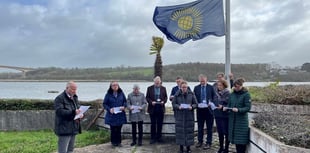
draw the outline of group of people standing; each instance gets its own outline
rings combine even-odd
[[[132,141],[131,146],[137,145],[140,146],[142,145],[143,130],[143,123],[145,112],[147,106],[147,111],[150,117],[151,125],[151,137],[150,144],[159,143],[163,142],[162,135],[162,128],[165,110],[165,104],[167,101],[167,95],[166,88],[162,85],[160,77],[154,77],[154,84],[148,87],[147,90],[146,96],[140,91],[140,87],[136,84],[133,86],[133,90],[126,99],[124,94],[117,81],[112,81],[109,89],[103,100],[103,106],[106,111],[105,124],[110,125],[111,135],[111,142],[113,146],[121,146],[121,131],[122,125],[127,122],[125,109],[129,109],[129,120],[132,126]],[[137,124],[138,126],[138,142],[137,139]]]
[[[198,142],[196,145],[197,148],[203,147],[204,150],[211,148],[212,142],[212,136],[214,120],[215,119],[219,140],[219,148],[218,153],[229,153],[229,143],[235,144],[237,153],[246,153],[246,146],[249,140],[248,113],[251,108],[251,104],[250,95],[247,89],[243,87],[244,79],[240,78],[233,81],[232,75],[230,75],[230,84],[224,79],[224,73],[217,73],[217,80],[212,86],[207,83],[207,76],[201,75],[198,77],[200,84],[194,87],[193,93],[189,88],[186,81],[183,81],[180,76],[176,81],[178,85],[172,89],[170,99],[171,99],[175,116],[176,142],[180,147],[179,153],[184,152],[184,146],[186,146],[186,152],[191,152],[190,146],[194,144],[194,109],[196,109],[196,115],[198,126]],[[205,123],[207,128],[207,134],[205,144],[203,140],[204,132],[204,127]],[[228,89],[229,85],[232,85],[232,92]]]
[[[172,107],[174,112],[175,122],[176,143],[180,146],[179,153],[185,152],[190,153],[192,144],[194,146],[195,108],[196,110],[196,117],[198,125],[198,141],[196,145],[197,148],[209,149],[212,145],[213,125],[215,119],[219,140],[219,148],[218,153],[228,153],[230,143],[235,144],[237,153],[245,153],[247,144],[249,140],[248,113],[251,107],[250,94],[244,86],[243,88],[244,79],[239,79],[229,82],[232,87],[232,93],[228,88],[229,84],[225,81],[223,73],[217,73],[217,82],[212,85],[208,84],[207,76],[201,74],[198,78],[200,83],[191,90],[186,81],[179,77],[176,78],[177,85],[172,90],[169,99],[172,103]],[[110,129],[111,135],[110,139],[112,145],[116,147],[121,146],[121,131],[123,124],[127,123],[126,114],[127,109],[129,113],[129,118],[132,128],[132,141],[131,146],[137,145],[142,146],[143,130],[143,123],[146,107],[150,118],[151,124],[151,135],[150,144],[159,143],[163,142],[162,135],[162,129],[165,111],[165,105],[168,99],[166,88],[162,86],[161,77],[154,77],[154,84],[148,87],[145,96],[140,90],[139,85],[135,84],[131,93],[126,97],[119,85],[117,81],[112,81],[106,94],[103,101],[103,106],[106,111],[105,124],[110,125]],[[61,96],[55,99],[56,121],[60,119],[60,115],[70,112],[62,112],[59,98],[64,98],[70,102],[70,87],[68,87]],[[59,132],[60,128],[56,128],[55,131],[59,138],[58,144],[60,148],[65,148],[59,144],[65,140]],[[70,120],[75,114],[79,114],[76,104],[70,107],[71,111]],[[73,150],[72,142],[69,140],[66,146]],[[206,124],[206,140],[204,142],[204,125]],[[73,136],[79,132],[78,129],[74,133],[64,134]],[[75,120],[72,125],[80,123]],[[138,128],[138,140],[137,137],[137,126]],[[75,91],[72,94],[74,98]]]

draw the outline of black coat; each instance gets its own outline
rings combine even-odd
[[[216,97],[214,103],[217,107],[220,105],[224,106],[222,107],[227,107],[230,94],[230,91],[227,89],[222,90],[220,91],[216,89],[218,91],[214,92],[216,93]],[[215,118],[228,118],[228,111],[223,111],[223,109],[216,109],[215,108],[214,113]]]
[[[81,133],[81,127],[79,121],[74,120],[76,108],[77,110],[79,107],[78,101],[78,97],[76,96],[77,95],[73,96],[73,100],[69,98],[65,91],[64,92],[57,96],[54,101],[55,115],[55,126],[54,130],[55,134],[59,136],[74,135]]]
[[[173,107],[175,115],[175,125],[176,139],[176,143],[179,145],[189,146],[194,144],[194,110],[197,106],[197,101],[195,96],[192,91],[187,91],[187,93],[183,94],[180,89],[175,95],[172,102]],[[181,104],[189,104],[191,105],[193,109],[192,110],[186,109],[179,109],[179,108]]]
[[[154,101],[156,101],[155,92],[155,88],[154,90],[155,86],[153,84],[151,87],[150,85],[147,89],[146,95],[146,99],[148,103],[147,111],[149,114],[153,114],[154,112],[154,110],[156,106],[157,105],[153,106],[152,103]],[[160,95],[159,99],[164,102],[164,105],[161,105],[162,113],[166,112],[165,111],[165,105],[167,101],[167,95],[166,88],[164,86],[160,86]]]

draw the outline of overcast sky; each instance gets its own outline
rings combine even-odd
[[[155,26],[152,21],[153,12],[156,6],[175,5],[190,2],[193,0],[0,0],[0,65],[31,67],[101,67],[132,66],[153,66],[155,57],[148,54],[152,36],[164,36]],[[235,64],[240,63],[269,63],[273,61],[283,66],[300,66],[306,62],[310,62],[309,50],[310,44],[310,0],[231,0],[231,62]],[[182,45],[169,41],[165,37],[165,44],[162,50],[163,65],[192,62],[225,63],[225,37],[210,36],[201,40],[188,42]]]

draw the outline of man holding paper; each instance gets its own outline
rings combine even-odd
[[[210,106],[209,101],[214,101],[215,93],[213,88],[211,85],[207,84],[207,76],[200,74],[198,78],[199,78],[199,80],[200,84],[194,87],[194,92],[198,102],[197,114],[198,128],[198,142],[196,146],[197,148],[202,146],[203,145],[204,125],[206,122],[207,130],[207,140],[205,145],[202,149],[210,149],[212,144],[212,132],[214,120],[213,111]]]
[[[147,90],[146,97],[148,104],[148,108],[147,110],[150,116],[151,124],[151,139],[150,144],[154,144],[156,142],[163,142],[162,138],[162,128],[165,110],[165,104],[167,101],[167,95],[166,88],[163,86],[162,85],[161,78],[158,76],[157,75],[154,79],[154,84],[148,87]]]
[[[141,146],[142,144],[143,130],[143,118],[145,113],[145,109],[147,105],[147,102],[145,97],[143,93],[139,91],[140,89],[140,88],[136,83],[133,87],[133,92],[128,95],[127,101],[129,112],[129,121],[131,122],[132,126],[132,141],[131,146],[137,145],[136,144],[136,139],[137,124],[138,126],[138,146]]]
[[[69,81],[66,86],[66,88],[64,92],[63,92],[55,98],[54,102],[55,114],[55,127],[54,131],[55,133],[58,137],[58,153],[69,153],[73,152],[74,149],[75,137],[78,133],[81,133],[80,118],[83,118],[83,114],[81,114],[81,110],[79,109],[78,96],[76,95],[77,87],[76,83],[72,81]],[[80,114],[79,117],[75,118],[76,114]]]
[[[177,91],[174,98],[173,97],[172,105],[174,110],[175,122],[176,143],[176,144],[180,145],[180,151],[178,152],[184,152],[182,148],[186,146],[187,150],[188,153],[191,152],[190,146],[194,144],[194,110],[197,106],[197,101],[195,96],[193,92],[191,92],[188,88],[187,82],[183,81],[180,84],[181,90]]]

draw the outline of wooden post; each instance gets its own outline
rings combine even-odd
[[[96,123],[96,121],[104,111],[104,109],[102,109],[95,117],[88,125],[86,128],[87,131],[92,125]]]

